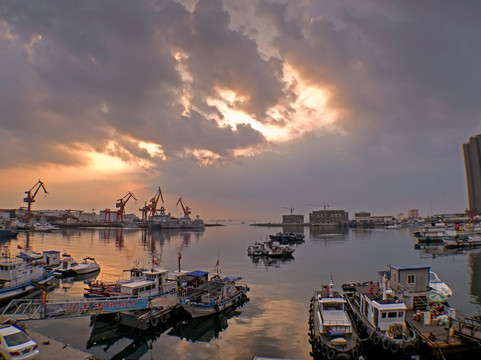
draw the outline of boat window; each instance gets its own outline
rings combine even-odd
[[[415,282],[415,276],[414,274],[410,274],[407,276],[407,280],[408,284],[414,284]]]
[[[381,312],[381,318],[386,318],[386,312]]]
[[[402,318],[403,316],[403,312],[398,312],[398,317]]]
[[[388,318],[397,318],[397,312],[388,312]]]
[[[341,310],[343,309],[342,304],[323,304],[323,310]]]

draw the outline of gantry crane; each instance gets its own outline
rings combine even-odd
[[[177,201],[176,206],[180,203],[184,213],[184,217],[189,217],[190,213],[191,215],[191,210],[184,202],[181,197],[178,199],[178,203]]]
[[[36,202],[35,201],[35,198],[37,194],[40,189],[43,189],[44,193],[48,194],[44,184],[41,180],[37,180],[39,181],[29,190],[24,192],[28,195],[22,200],[28,204],[27,209],[26,217],[27,219],[31,217],[31,209],[32,203]],[[34,190],[33,195],[32,194],[32,190],[33,192]]]
[[[137,201],[133,193],[129,192],[122,198],[117,200],[116,207],[117,209],[116,214],[117,212],[117,216],[116,220],[118,221],[120,217],[120,222],[124,221],[123,220],[123,215],[125,212],[125,206],[129,200],[131,198],[132,198]]]
[[[144,206],[142,209],[138,209],[142,212],[142,220],[150,220],[152,217],[154,215],[159,211],[163,214],[165,213],[165,209],[163,204],[159,210],[156,209],[160,198],[162,201],[162,205],[164,201],[160,185],[157,192],[154,196],[147,205],[146,201]]]

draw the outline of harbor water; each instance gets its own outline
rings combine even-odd
[[[110,281],[121,279],[123,271],[135,265],[150,267],[153,258],[161,267],[173,271],[178,270],[178,258],[183,270],[203,270],[212,272],[218,261],[223,275],[240,275],[249,287],[248,302],[225,317],[218,317],[166,326],[158,331],[141,336],[135,331],[111,336],[94,334],[90,318],[86,317],[27,321],[27,328],[104,359],[251,359],[255,356],[296,359],[312,359],[310,355],[311,347],[308,341],[308,317],[309,301],[315,290],[330,282],[331,275],[338,290],[342,283],[377,280],[377,271],[387,269],[389,265],[429,265],[452,289],[454,294],[449,300],[450,305],[467,316],[481,314],[481,250],[446,251],[437,246],[415,249],[416,240],[412,228],[395,230],[373,229],[346,229],[315,227],[288,228],[255,226],[238,222],[222,222],[223,226],[209,227],[201,231],[162,231],[150,232],[145,229],[65,229],[52,233],[22,232],[14,239],[4,240],[2,244],[16,254],[19,248],[40,252],[47,250],[66,252],[79,262],[86,256],[94,257],[101,267],[97,280]],[[267,236],[279,231],[305,233],[305,241],[297,245],[292,258],[284,259],[251,258],[247,254],[247,247],[258,241],[265,241]],[[82,298],[86,283],[58,280],[58,286],[48,294],[48,299]]]

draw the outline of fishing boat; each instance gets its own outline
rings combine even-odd
[[[6,226],[1,226],[0,229],[0,238],[13,238],[17,236],[18,235],[18,231],[10,228],[4,227]]]
[[[137,265],[128,270],[124,270],[130,272],[130,278],[113,282],[93,281],[89,282],[84,295],[86,297],[128,297],[132,296],[141,297],[156,297],[176,290],[177,284],[176,282],[168,280],[168,270],[153,267],[150,269],[139,268]]]
[[[218,275],[214,275],[211,279],[196,287],[191,289],[189,288],[186,293],[182,298],[180,302],[181,306],[189,313],[192,318],[196,318],[211,315],[225,310],[243,301],[249,289],[246,285],[239,283],[240,277],[229,276],[222,278]]]
[[[309,326],[310,342],[312,346],[313,354],[314,359],[338,359],[351,360],[358,359],[361,352],[361,342],[355,330],[352,325],[346,309],[346,301],[339,292],[333,290],[334,285],[332,283],[322,287],[322,290],[315,291],[314,295],[311,299],[310,304]]]
[[[85,257],[82,262],[78,263],[68,254],[63,254],[60,264],[57,268],[54,269],[55,276],[60,277],[70,277],[79,275],[84,274],[92,273],[100,271],[100,267],[94,258],[90,257]]]
[[[264,243],[265,247],[267,251],[267,256],[272,257],[288,257],[293,255],[294,251],[296,250],[288,245],[282,245],[277,242],[270,241]]]
[[[450,296],[453,294],[452,290],[446,283],[442,281],[436,273],[430,270],[429,275],[429,287],[436,293],[446,296]]]
[[[480,247],[481,245],[481,236],[477,235],[470,235],[465,237],[459,238],[443,238],[443,242],[444,246],[447,249],[460,248],[473,248]]]
[[[4,303],[14,298],[25,296],[38,288],[38,284],[42,285],[46,283],[54,277],[53,271],[44,268],[42,259],[26,256],[11,256],[8,249],[3,249],[0,261],[0,303]]]
[[[386,356],[410,359],[418,350],[420,341],[418,335],[406,321],[406,316],[408,307],[403,301],[401,294],[388,287],[389,282],[396,290],[403,288],[407,294],[409,287],[404,282],[412,280],[409,276],[397,276],[400,272],[404,275],[407,268],[395,268],[391,267],[391,271],[396,272],[396,276],[383,271],[379,272],[379,286],[371,282],[343,285],[344,296],[347,301],[347,307],[352,320],[360,337],[367,340],[372,350],[377,353],[381,351]]]
[[[60,227],[56,226],[47,222],[45,223],[35,223],[33,226],[32,230],[37,231],[51,232],[52,231],[60,230]]]
[[[249,256],[264,256],[268,254],[267,250],[264,245],[263,243],[257,243],[248,247],[247,252]]]

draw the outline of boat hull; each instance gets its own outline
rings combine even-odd
[[[314,359],[333,359],[358,360],[362,350],[361,343],[356,332],[353,330],[351,334],[343,334],[338,337],[330,336],[322,332],[322,326],[319,314],[320,310],[319,302],[315,300],[321,292],[316,292],[312,298],[311,297],[309,312],[309,333],[310,337],[309,341],[312,347],[312,352]]]
[[[244,301],[249,288],[245,287],[242,289],[232,297],[226,301],[215,304],[206,304],[191,302],[187,300],[182,300],[180,304],[185,311],[187,311],[192,318],[197,318],[207,316],[224,311],[237,304]]]
[[[344,295],[347,302],[348,312],[355,327],[360,337],[367,339],[366,344],[366,348],[367,350],[377,354],[382,351],[387,356],[398,359],[411,359],[419,350],[420,343],[418,335],[408,326],[408,330],[411,337],[405,338],[396,339],[389,336],[385,333],[376,329],[361,312],[354,298],[354,295],[349,293]]]
[[[0,304],[3,305],[13,299],[22,297],[29,294],[34,291],[40,289],[32,283],[43,285],[54,278],[53,272],[50,272],[32,281],[30,281],[11,287],[5,288],[0,290]]]

